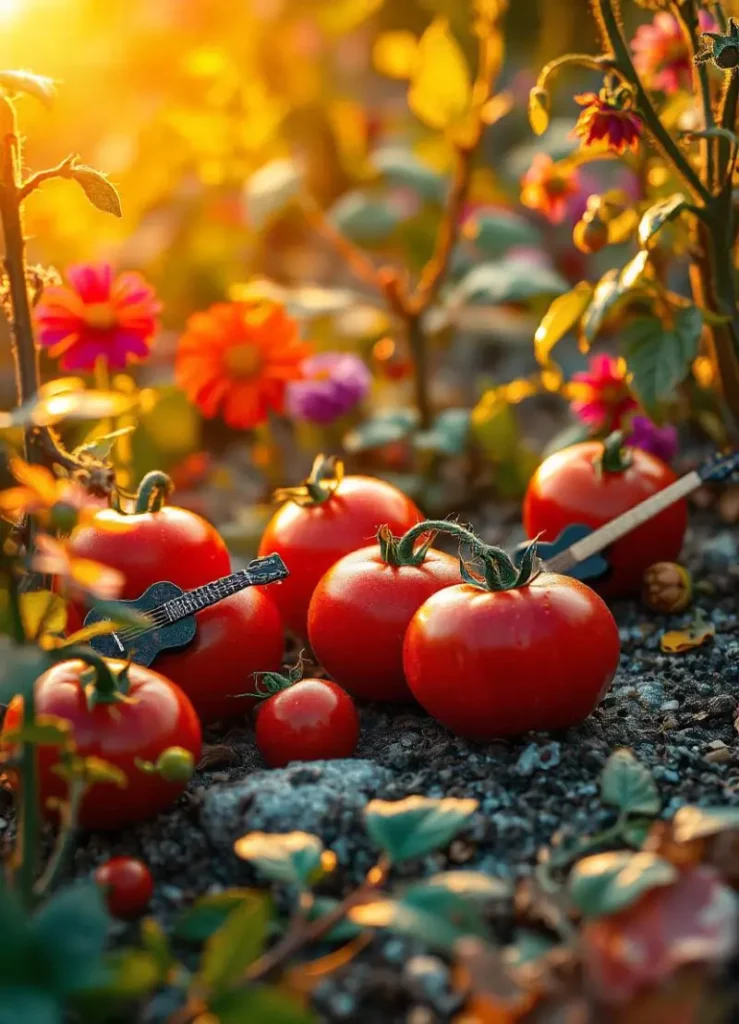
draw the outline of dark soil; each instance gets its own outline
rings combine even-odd
[[[614,815],[599,801],[598,776],[609,754],[618,746],[629,746],[657,779],[666,818],[684,803],[739,804],[739,738],[735,726],[739,672],[739,562],[736,531],[722,526],[709,512],[695,515],[684,555],[696,583],[696,604],[683,615],[669,618],[651,615],[633,601],[615,606],[623,647],[619,673],[601,707],[580,727],[559,735],[534,735],[478,747],[455,737],[416,708],[362,707],[362,739],[355,761],[298,764],[276,772],[263,769],[248,726],[211,731],[207,767],[200,771],[173,811],[137,828],[113,835],[84,836],[75,855],[74,874],[83,875],[112,852],[141,855],[150,865],[157,883],[153,912],[166,921],[201,893],[236,884],[252,884],[256,877],[231,852],[233,839],[251,830],[317,832],[339,860],[336,887],[346,890],[373,863],[373,852],[362,827],[362,807],[374,796],[393,800],[414,793],[477,798],[480,809],[472,829],[446,851],[406,870],[415,875],[462,865],[512,879],[531,871],[542,845],[592,833],[611,823]],[[413,943],[389,936],[377,939],[353,964],[318,987],[314,1000],[323,1020],[423,1024],[446,1021],[459,1009],[446,963]],[[660,652],[660,634],[691,622],[697,606],[716,626],[716,638],[692,652],[669,656]],[[169,1008],[161,1001],[148,1009],[147,1020],[164,1019]]]

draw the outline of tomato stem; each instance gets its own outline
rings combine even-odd
[[[602,454],[597,457],[595,463],[598,473],[622,473],[631,466],[632,460],[631,450],[624,446],[624,437],[622,431],[614,431],[602,442],[603,446]]]
[[[52,652],[52,656],[58,655],[57,660],[65,660],[78,659],[90,666],[94,673],[94,679],[85,689],[89,706],[106,703],[110,704],[125,701],[128,684],[127,674],[128,664],[116,674],[104,658],[87,646],[69,646],[60,649],[56,652]]]
[[[154,470],[145,475],[140,484],[136,494],[134,514],[139,514],[147,512],[157,512],[162,508],[166,500],[172,492],[174,487],[172,480],[165,472]]]
[[[277,502],[291,501],[302,507],[317,506],[329,500],[336,492],[341,483],[344,473],[344,466],[342,461],[335,456],[327,457],[320,453],[314,461],[310,474],[302,484],[293,487],[279,488],[273,493],[273,499]]]
[[[387,564],[395,566],[417,566],[422,564],[436,537],[436,531],[425,529],[421,531],[414,527],[400,538],[394,536],[387,525],[383,525],[376,535],[382,558]],[[420,546],[416,547],[416,541],[426,533],[430,534]],[[426,526],[422,522],[419,526]]]
[[[261,700],[265,700],[279,692],[289,688],[302,679],[303,675],[303,656],[302,651],[296,665],[289,669],[287,673],[269,672],[257,672],[253,673],[254,683],[254,692],[251,692],[235,695],[239,697],[253,697]]]

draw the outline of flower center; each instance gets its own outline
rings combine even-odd
[[[231,346],[224,354],[224,361],[227,368],[232,375],[236,377],[247,378],[255,376],[261,368],[263,362],[260,350],[254,345],[247,343]]]
[[[89,327],[103,331],[109,330],[115,326],[117,322],[117,317],[114,309],[111,303],[107,302],[85,304],[83,318]]]
[[[317,381],[332,380],[332,375],[330,369],[322,369],[317,371],[310,375],[312,380]]]

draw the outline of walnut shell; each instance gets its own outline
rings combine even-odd
[[[642,599],[646,607],[653,611],[666,614],[679,613],[689,606],[692,596],[692,583],[690,574],[682,565],[670,562],[658,562],[650,566],[645,572],[643,580]]]

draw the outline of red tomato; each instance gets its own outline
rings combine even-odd
[[[97,884],[105,889],[106,902],[110,913],[115,917],[125,920],[139,917],[146,909],[153,894],[153,880],[147,865],[140,860],[126,856],[118,856],[110,859],[99,866],[94,873],[94,878]]]
[[[291,574],[275,591],[274,598],[280,610],[284,623],[300,636],[307,637],[307,616],[309,603],[316,585],[327,570],[342,556],[372,542],[380,526],[386,523],[394,534],[402,534],[423,517],[414,503],[394,486],[378,479],[358,475],[344,477],[335,491],[318,504],[300,505],[288,500],[274,515],[266,527],[257,553],[261,556],[275,552],[282,556]]]
[[[281,666],[284,644],[284,636],[279,613],[268,592],[252,586],[200,612],[196,615],[197,631],[195,640],[181,651],[165,652],[156,659],[154,668],[180,686],[190,699],[203,723],[240,714],[254,706],[254,697],[234,697],[249,689],[248,681],[255,672],[277,671]]]
[[[81,678],[89,666],[78,659],[56,664],[37,680],[35,688],[36,714],[60,717],[71,723],[77,754],[103,759],[121,770],[128,779],[127,787],[121,788],[111,782],[94,782],[82,799],[78,821],[82,827],[92,829],[116,828],[151,817],[170,805],[185,788],[185,782],[169,782],[158,776],[145,773],[136,764],[137,759],[155,763],[162,752],[172,747],[180,747],[191,753],[195,764],[199,760],[201,749],[201,729],[195,710],[186,695],[175,685],[156,672],[134,663],[128,668],[129,687],[124,701],[89,705]],[[66,799],[68,783],[52,770],[59,760],[57,748],[39,746],[39,792],[42,809],[47,813],[46,801],[50,798]],[[15,696],[7,709],[2,732],[3,736],[22,725],[23,699]],[[107,659],[106,663],[115,674],[124,668],[124,662]]]
[[[294,683],[264,700],[257,708],[255,730],[257,746],[267,764],[272,768],[281,767],[295,760],[317,760],[350,757],[356,748],[359,732],[358,715],[350,696],[336,684],[328,680],[307,678]]]
[[[391,565],[383,558],[378,544],[351,553],[334,564],[318,583],[309,606],[308,629],[312,649],[328,673],[354,695],[369,700],[410,702],[413,698],[404,678],[402,655],[403,640],[407,627],[418,608],[439,589],[461,583],[458,558],[433,549],[429,550],[420,565]]]
[[[566,526],[578,523],[594,528],[600,527],[675,481],[677,475],[660,459],[639,449],[630,449],[631,464],[622,471],[598,471],[597,462],[603,451],[602,442],[592,441],[575,445],[553,454],[540,465],[529,483],[523,506],[524,528],[531,539],[541,533],[541,541],[553,541]],[[687,504],[684,499],[675,503],[616,542],[604,553],[612,568],[608,578],[593,585],[605,597],[625,596],[640,590],[645,570],[656,561],[675,561],[680,552],[687,524]]]
[[[466,584],[442,589],[424,603],[409,624],[404,643],[404,668],[410,689],[426,711],[459,735],[482,741],[533,730],[553,730],[568,727],[584,720],[604,695],[619,665],[619,634],[614,618],[601,598],[592,590],[573,578],[545,573],[519,589],[491,592]]]

